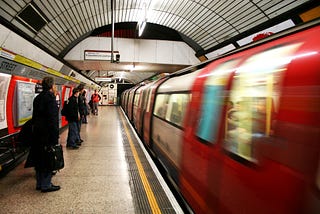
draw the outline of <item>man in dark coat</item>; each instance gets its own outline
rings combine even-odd
[[[79,112],[78,97],[80,92],[79,91],[76,87],[73,91],[72,95],[68,100],[68,112],[69,112],[66,118],[68,122],[68,128],[67,147],[69,149],[78,149],[79,147],[80,136],[79,131],[79,123],[80,117]]]
[[[83,141],[81,138],[80,133],[81,129],[81,125],[86,115],[86,105],[84,97],[83,98],[82,94],[84,90],[84,86],[85,85],[81,84],[76,88],[79,90],[78,102],[78,106],[80,117],[80,119],[78,123],[78,128],[79,136],[78,143],[80,146]]]
[[[35,167],[36,173],[36,189],[44,192],[48,192],[60,190],[60,186],[56,186],[51,183],[52,174],[52,170],[48,166],[48,160],[46,157],[45,149],[51,145],[55,145],[59,143],[59,110],[57,104],[55,95],[53,90],[54,84],[54,79],[51,77],[44,77],[42,81],[42,92],[37,96],[35,98],[33,102],[33,113],[32,117],[33,133],[33,139],[28,158],[26,162],[25,167]]]
[[[83,96],[82,95],[82,94],[84,90],[84,86],[81,84],[76,88],[78,89],[80,93],[78,97],[78,103],[80,116],[81,120],[83,116],[86,115],[86,104]]]

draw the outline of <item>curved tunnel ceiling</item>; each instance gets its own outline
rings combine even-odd
[[[196,51],[196,55],[200,56],[211,51],[220,46],[227,41],[244,36],[254,29],[257,31],[276,23],[290,18],[293,19],[297,17],[297,12],[311,7],[315,5],[317,1],[311,0],[284,0],[280,1],[268,0],[235,0],[231,1],[225,0],[217,1],[197,0],[172,0],[168,1],[158,0],[114,0],[115,4],[114,23],[137,23],[145,9],[147,23],[151,23],[155,25],[159,25],[177,32],[185,42]],[[93,33],[96,29],[100,29],[111,24],[111,0],[0,0],[0,6],[1,22],[43,49],[58,59],[63,60],[63,56],[74,46]]]

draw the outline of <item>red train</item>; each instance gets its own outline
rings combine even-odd
[[[320,27],[319,22],[279,35],[274,35],[250,46],[216,59],[205,65],[194,66],[143,86],[138,86],[123,93],[121,104],[145,145],[164,167],[181,194],[195,213],[244,213],[248,214],[293,213],[320,213],[320,38]]]

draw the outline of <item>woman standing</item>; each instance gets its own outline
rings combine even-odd
[[[35,98],[33,102],[33,113],[32,117],[33,129],[33,139],[29,155],[26,162],[25,167],[35,167],[36,175],[36,189],[42,192],[48,192],[60,190],[60,186],[53,185],[51,182],[52,174],[52,170],[48,166],[48,160],[46,157],[45,149],[50,146],[58,144],[59,134],[59,109],[56,101],[56,97],[54,93],[54,79],[51,77],[44,77],[42,81],[42,92],[37,96]]]

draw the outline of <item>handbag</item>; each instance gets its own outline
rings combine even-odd
[[[59,170],[63,168],[64,168],[64,163],[63,150],[61,144],[57,144],[55,145],[46,147],[45,150],[46,160],[47,164],[46,164],[48,169],[52,171]]]

